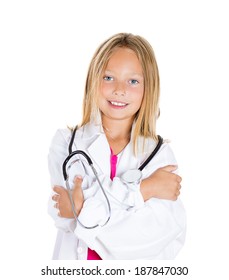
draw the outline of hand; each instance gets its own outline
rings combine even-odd
[[[55,208],[59,209],[58,215],[61,217],[68,218],[74,218],[74,213],[73,215],[72,207],[67,189],[61,186],[54,186],[53,190],[57,193],[51,198],[56,202],[54,206]],[[72,196],[75,207],[75,209],[77,216],[78,216],[80,212],[83,205],[84,199],[82,189],[81,187],[82,183],[82,178],[78,176],[76,176],[74,181],[74,185],[72,191]]]
[[[174,165],[168,165],[166,166],[158,169],[147,178],[143,180],[142,181],[140,188],[141,188],[141,192],[145,201],[153,197],[161,199],[176,200],[180,194],[181,185],[180,184],[182,180],[182,178],[178,175],[171,172],[175,171],[178,167]]]

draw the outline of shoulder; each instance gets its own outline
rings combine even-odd
[[[163,159],[165,162],[165,164],[176,164],[176,161],[173,150],[172,149],[170,144],[170,140],[166,139],[164,139],[162,144],[158,152],[158,155],[163,158]]]
[[[99,134],[103,133],[103,130],[101,124],[95,125],[97,124],[91,123],[89,123],[85,125],[78,128],[76,132],[76,137],[83,138],[89,138]]]
[[[81,127],[80,127],[76,130],[74,142],[77,143],[82,142],[82,140],[86,141],[89,139],[94,138],[99,134],[101,134],[101,126],[92,124],[87,124]],[[58,129],[55,133],[52,139],[51,146],[52,147],[68,147],[72,137],[73,129],[69,128],[64,128],[66,129]]]
[[[88,124],[78,128],[75,134],[74,141],[75,148],[76,147],[78,147],[78,149],[82,149],[86,148],[92,144],[101,134],[104,134],[102,129],[101,126],[102,125],[96,125],[92,123],[88,123]]]
[[[72,132],[70,128],[67,128],[63,129],[58,129],[55,133],[52,139],[51,146],[57,146],[55,145],[62,146],[66,146],[67,143],[69,143],[71,136]]]
[[[161,147],[160,151],[162,154],[164,158],[165,164],[168,165],[176,165],[177,163],[174,153],[170,144],[170,141],[166,140],[165,139]]]
[[[173,164],[177,164],[173,151],[170,145],[170,141],[166,140],[163,140],[163,142],[159,149],[153,158],[152,163],[157,163],[162,166]],[[155,149],[157,145],[158,142],[153,139],[148,138],[145,140],[144,151],[144,158],[146,158],[150,156]]]

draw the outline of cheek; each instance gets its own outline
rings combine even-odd
[[[132,91],[132,95],[135,97],[135,101],[139,103],[141,103],[143,98],[144,93],[144,89],[142,87],[141,89],[137,89]]]
[[[105,84],[105,83],[101,85],[100,90],[101,94],[104,96],[105,96],[110,93],[112,89],[110,84]]]

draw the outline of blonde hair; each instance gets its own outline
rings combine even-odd
[[[123,47],[128,48],[135,52],[141,64],[144,78],[144,92],[141,106],[135,117],[135,127],[133,133],[133,140],[135,149],[138,136],[142,136],[145,138],[149,137],[157,140],[156,129],[156,121],[159,114],[159,105],[160,85],[159,74],[156,59],[152,47],[147,40],[140,36],[127,33],[118,33],[108,39],[99,46],[94,55],[89,66],[86,82],[83,103],[83,116],[81,125],[84,125],[92,121],[95,121],[96,116],[98,116],[99,110],[97,103],[98,97],[98,93],[100,84],[104,70],[110,58],[115,50]]]

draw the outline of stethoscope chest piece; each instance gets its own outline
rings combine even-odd
[[[139,184],[141,180],[142,176],[142,172],[138,169],[131,169],[122,174],[121,178],[125,183],[132,184]]]

